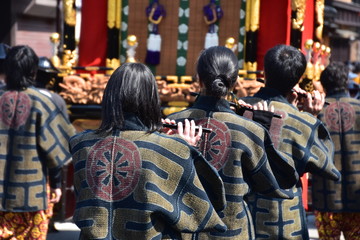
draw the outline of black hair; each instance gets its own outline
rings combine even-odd
[[[154,76],[148,67],[141,63],[125,63],[115,70],[111,76],[105,88],[102,103],[102,123],[97,131],[110,131],[114,129],[122,129],[124,122],[124,117],[125,113],[134,113],[151,132],[159,129],[161,125],[161,119],[160,100],[156,81]]]
[[[265,86],[276,89],[281,92],[281,94],[285,95],[297,84],[304,73],[305,72],[307,63],[304,54],[299,50],[292,46],[284,45],[277,45],[266,52],[264,59],[264,69],[266,81]]]
[[[340,62],[331,62],[322,72],[320,76],[320,81],[324,89],[327,93],[332,92],[344,91],[347,90],[347,86],[349,69],[348,68],[344,63]]]
[[[12,90],[23,90],[29,87],[34,85],[39,60],[33,49],[28,46],[21,46],[17,46],[11,47],[5,59],[4,68],[5,66],[6,83],[7,89]]]
[[[238,77],[238,60],[235,54],[229,49],[225,47],[221,46],[215,46],[207,49],[202,52],[199,57],[197,61],[197,73],[199,77],[200,82],[204,83],[206,90],[206,95],[218,97],[226,96],[230,90],[234,85]]]

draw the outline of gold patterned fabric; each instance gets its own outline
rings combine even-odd
[[[49,196],[50,194],[50,187],[47,185],[48,207],[46,210],[42,210],[34,212],[4,212],[0,211],[0,239],[5,239],[28,240],[46,240],[48,230],[48,226],[50,219],[53,215],[53,210],[54,204],[50,202]]]
[[[273,117],[270,128],[270,134],[276,149],[284,154],[288,160],[293,165],[300,176],[308,172],[336,181],[341,177],[333,162],[334,146],[329,134],[323,123],[310,114],[305,112],[301,112],[293,106],[278,92],[274,89],[268,88],[261,88],[259,92],[252,97],[243,99],[249,103],[253,104],[264,100],[268,102],[269,108],[274,107],[275,113],[282,116],[281,120]],[[256,233],[256,239],[309,239],[307,227],[306,216],[302,201],[302,189],[300,180],[292,189],[295,196],[293,199],[283,199],[269,198],[258,194],[254,194],[248,198],[249,203],[254,222]]]
[[[127,116],[125,125],[123,129],[107,133],[98,133],[89,130],[77,135],[70,140],[70,144],[74,163],[74,184],[76,196],[76,209],[74,215],[74,221],[81,230],[80,239],[180,239],[180,232],[226,231],[226,227],[218,216],[217,211],[223,209],[225,204],[224,189],[222,182],[215,169],[211,167],[198,151],[186,144],[186,142],[174,136],[170,136],[156,132],[148,133],[146,128],[136,116]]]
[[[226,195],[227,205],[225,209],[219,214],[229,229],[224,233],[219,233],[213,232],[207,233],[203,233],[193,236],[183,236],[189,239],[255,239],[251,215],[247,203],[244,199],[252,190],[268,196],[283,198],[291,198],[293,194],[289,194],[286,190],[281,189],[281,186],[288,188],[295,184],[298,179],[294,169],[276,152],[267,131],[258,124],[234,113],[230,108],[229,103],[225,100],[212,97],[200,96],[196,101],[192,107],[180,112],[172,114],[167,117],[179,121],[186,119],[193,119],[197,125],[212,129],[212,132],[204,135],[199,145],[199,149],[212,166],[216,168],[224,182]],[[273,170],[276,169],[278,173],[283,173],[275,176]],[[275,160],[271,164],[269,161],[271,158]]]
[[[356,240],[360,239],[360,212],[339,212],[335,213],[331,212],[323,212],[315,211],[315,224],[318,230],[319,235],[319,239],[326,240],[340,239],[341,234],[342,232],[345,239]]]
[[[0,239],[6,239],[29,240],[46,240],[47,233],[48,229],[49,218],[46,213],[46,210],[40,210],[42,211],[30,212],[0,212]]]
[[[23,91],[8,91],[0,90],[0,199],[0,211],[17,212],[31,212],[48,209],[46,190],[47,176],[50,180],[49,184],[53,188],[57,188],[61,183],[61,167],[68,162],[71,158],[68,147],[68,140],[74,133],[74,128],[58,107],[53,102],[49,97],[43,94],[36,88],[31,87]]]

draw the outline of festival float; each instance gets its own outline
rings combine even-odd
[[[100,122],[102,94],[111,73],[124,62],[140,62],[146,64],[156,77],[164,116],[190,106],[197,98],[191,93],[200,91],[195,75],[195,64],[200,51],[213,45],[222,45],[232,49],[239,59],[239,79],[233,91],[236,97],[252,95],[263,85],[263,58],[267,50],[277,44],[285,44],[294,46],[303,52],[306,56],[308,64],[303,80],[299,83],[301,87],[310,92],[319,87],[320,73],[328,63],[330,56],[329,40],[323,35],[324,13],[324,0],[240,0],[236,1],[202,0],[193,1],[185,0],[131,0],[84,1],[64,0],[59,2],[61,11],[58,18],[60,28],[57,33],[52,34],[50,38],[54,54],[50,61],[59,71],[57,79],[51,85],[65,100],[68,105],[70,119],[78,131],[97,127]],[[61,212],[63,218],[70,217],[74,209],[71,174],[67,174],[65,194]],[[307,188],[307,175],[302,178],[304,188]],[[304,206],[307,206],[307,192],[304,191]]]

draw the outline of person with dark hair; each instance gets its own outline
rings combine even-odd
[[[285,188],[290,188],[297,182],[298,178],[293,168],[287,164],[283,157],[276,152],[267,131],[260,125],[235,113],[226,99],[238,78],[238,59],[230,49],[220,46],[215,46],[204,50],[200,55],[197,62],[197,75],[200,82],[201,91],[199,96],[192,107],[168,116],[169,119],[180,121],[187,118],[194,120],[197,125],[212,129],[212,133],[206,133],[199,143],[198,148],[209,162],[217,169],[224,182],[227,204],[226,208],[219,214],[229,230],[224,233],[211,232],[207,233],[202,233],[191,239],[255,239],[251,215],[244,199],[249,192],[253,191],[273,197],[286,198],[292,197]]]
[[[65,101],[59,94],[52,90],[56,89],[57,82],[60,80],[58,76],[60,72],[51,62],[47,57],[39,57],[38,69],[36,74],[35,87],[43,94],[50,98],[54,103],[60,110],[66,119],[70,120],[67,106]],[[68,196],[63,194],[64,197],[56,204],[52,203],[49,204],[48,209],[50,220],[48,224],[48,232],[56,232],[58,231],[55,226],[55,221],[60,220],[57,216],[62,216],[59,214],[62,210],[63,205],[67,205],[63,203],[66,203]],[[71,163],[62,168],[62,178],[66,179],[70,174],[72,167]],[[66,190],[66,184],[63,184],[62,191],[65,192]],[[75,130],[71,128],[71,133],[75,133]]]
[[[319,238],[325,240],[340,239],[341,231],[346,239],[360,239],[360,167],[358,163],[360,158],[359,144],[360,136],[360,101],[349,96],[347,88],[348,74],[349,70],[342,62],[331,62],[321,74],[320,81],[326,93],[326,99],[330,104],[324,108],[318,116],[329,130],[336,149],[334,157],[334,161],[336,166],[340,171],[342,175],[341,181],[336,182],[314,175],[312,178],[312,205],[315,210],[315,223],[319,233]]]
[[[176,135],[170,135],[160,132],[162,125],[160,109],[160,100],[155,78],[149,68],[141,63],[124,63],[111,76],[105,89],[102,102],[102,121],[100,127],[96,130],[87,130],[70,139],[70,143],[74,164],[74,184],[76,196],[76,209],[74,215],[74,221],[81,230],[80,239],[180,239],[180,232],[225,231],[226,227],[215,211],[223,209],[225,202],[222,182],[217,173],[198,151]],[[199,140],[202,131],[195,135],[194,122],[185,121],[184,134]]]
[[[269,129],[271,137],[277,150],[284,153],[289,163],[293,165],[300,176],[308,172],[336,181],[340,178],[340,174],[333,163],[332,157],[334,153],[333,143],[328,132],[323,123],[314,116],[318,114],[324,104],[324,98],[318,91],[314,91],[314,100],[310,94],[296,87],[306,68],[306,60],[304,55],[295,47],[284,45],[277,45],[266,52],[264,60],[265,87],[260,89],[253,97],[244,98],[245,102],[252,104],[266,102],[269,107],[274,109],[275,113],[282,116],[282,118],[273,118]],[[295,195],[294,199],[283,199],[273,198],[254,193],[249,196],[248,200],[254,221],[257,239],[309,239],[305,211],[302,201],[302,187],[300,179],[291,190]],[[298,101],[302,101],[302,113],[297,107]]]
[[[62,194],[61,189],[61,168],[72,159],[68,147],[68,140],[74,133],[74,128],[50,98],[41,93],[34,86],[38,64],[38,58],[34,51],[28,46],[14,46],[9,51],[5,60],[6,87],[0,90],[0,211],[0,239],[46,239],[50,214],[49,203],[55,203],[59,201]]]

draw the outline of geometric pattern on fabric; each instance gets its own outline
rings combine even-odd
[[[274,147],[266,139],[268,135],[267,131],[258,124],[252,121],[235,114],[231,109],[227,107],[222,110],[212,109],[208,106],[218,106],[222,104],[222,100],[219,102],[210,102],[201,96],[197,101],[194,106],[185,110],[169,115],[168,118],[178,121],[182,121],[185,119],[193,120],[204,127],[211,128],[216,132],[203,134],[207,139],[206,143],[210,143],[215,145],[215,147],[210,147],[205,144],[200,144],[199,151],[203,152],[206,149],[215,149],[220,142],[224,144],[231,143],[228,147],[227,159],[218,161],[214,161],[212,156],[208,154],[207,159],[217,169],[224,183],[227,202],[227,206],[220,214],[224,223],[227,225],[228,229],[225,233],[218,233],[214,232],[206,233],[200,233],[197,239],[255,239],[251,215],[247,203],[244,199],[249,193],[251,189],[266,195],[285,198],[287,196],[279,191],[279,187],[275,178],[269,165],[269,157],[267,151]],[[224,139],[212,140],[211,136]],[[227,139],[229,131],[231,139]],[[223,167],[218,167],[220,162]]]
[[[49,202],[48,203],[48,209],[34,212],[4,212],[0,211],[0,239],[5,239],[28,240],[46,240],[48,230],[48,226],[50,219],[53,215],[53,210],[54,204]],[[48,185],[47,188],[48,201],[50,201],[49,194],[50,196],[50,189]]]
[[[181,232],[214,231],[224,231],[225,227],[215,210],[199,176],[202,172],[216,181],[211,187],[220,186],[220,198],[223,196],[223,186],[218,174],[195,149],[190,147],[181,139],[163,134],[129,130],[115,130],[110,133],[97,133],[93,131],[86,131],[77,135],[70,140],[71,151],[74,163],[74,184],[76,196],[76,209],[74,215],[74,221],[81,230],[80,239],[178,239]],[[203,162],[200,169],[195,168],[194,161]],[[95,180],[90,176],[98,176]],[[225,201],[220,205],[223,209]]]
[[[132,193],[136,185],[138,184],[141,164],[140,154],[135,144],[124,139],[112,138],[107,138],[100,141],[93,146],[89,151],[89,157],[86,163],[87,175],[87,181],[94,194],[99,198],[106,201],[116,201],[124,199]]]
[[[274,108],[276,114],[282,115],[281,119],[273,118],[269,132],[277,150],[284,154],[287,159],[295,168],[300,177],[306,172],[309,172],[327,178],[334,180],[339,179],[340,174],[333,163],[333,144],[329,134],[325,127],[321,122],[311,115],[305,112],[300,112],[288,103],[277,101],[268,101],[270,107]],[[255,194],[250,199],[251,212],[255,223],[256,239],[309,239],[307,227],[306,216],[301,195],[302,193],[301,182],[292,188],[295,196],[294,199],[275,199]],[[257,102],[263,101],[261,98],[253,97],[246,102],[253,104]]]
[[[354,126],[355,122],[355,110],[351,104],[346,102],[334,102],[325,108],[325,112],[324,121],[329,129],[331,131],[335,131],[340,132],[338,131],[346,132],[350,130]]]
[[[312,182],[312,200],[314,209],[324,212],[360,212],[360,101],[356,99],[348,97],[327,97],[326,99],[330,104],[324,108],[319,116],[329,130],[335,146],[334,163],[341,173],[341,180],[336,182],[321,178],[313,175]]]
[[[58,107],[53,102],[49,97],[43,94],[33,87],[30,87],[22,91],[0,91],[0,115],[2,120],[0,123],[0,211],[21,212],[29,212],[42,210],[47,208],[46,184],[47,182],[47,169],[58,170],[71,159],[68,147],[68,141],[70,136],[74,134],[74,128]]]
[[[201,138],[199,142],[199,149],[201,149],[203,154],[207,160],[213,166],[218,170],[222,168],[227,160],[228,156],[229,149],[231,145],[231,136],[230,131],[224,123],[215,119],[205,118],[203,119],[198,119],[195,121],[196,125],[200,125],[213,130],[209,133],[206,133],[204,138]]]
[[[24,125],[28,118],[30,113],[31,106],[31,101],[28,95],[22,92],[13,91],[4,93],[0,100],[1,112],[0,110],[1,116],[1,120],[6,127],[17,129],[23,125]]]

